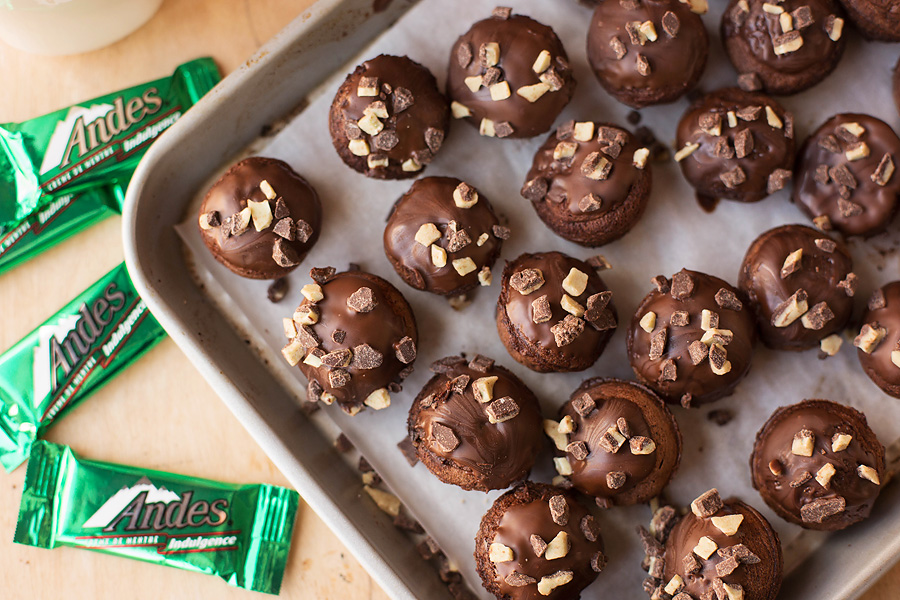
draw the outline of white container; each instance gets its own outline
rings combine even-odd
[[[101,48],[127,36],[148,21],[160,7],[162,0],[0,0],[0,39],[13,47],[33,54],[50,55],[64,55],[82,53]]]

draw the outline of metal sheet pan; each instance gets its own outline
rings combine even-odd
[[[246,428],[298,490],[388,593],[396,598],[439,598],[447,595],[437,576],[422,568],[421,560],[409,540],[366,500],[360,499],[358,475],[335,455],[329,437],[297,411],[294,391],[278,381],[236,328],[221,327],[224,320],[192,274],[174,230],[197,192],[210,177],[259,135],[265,126],[302,107],[302,101],[416,1],[395,0],[382,12],[373,14],[371,0],[322,0],[282,31],[192,110],[150,150],[130,185],[124,219],[126,258],[133,280],[154,314]],[[900,551],[900,509],[893,509],[899,493],[896,485],[886,487],[870,521],[832,537],[786,579],[782,597],[801,600],[817,598],[856,598],[891,564]]]

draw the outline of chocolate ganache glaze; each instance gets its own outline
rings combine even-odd
[[[680,403],[686,407],[707,403],[731,394],[738,383],[749,371],[756,334],[753,315],[743,305],[740,292],[720,278],[699,272],[683,269],[670,280],[658,275],[653,281],[657,288],[645,297],[632,319],[627,338],[627,351],[633,369],[638,378],[671,403]]]
[[[551,422],[562,436],[558,437],[557,454],[566,456],[572,471],[569,479],[577,490],[596,498],[605,505],[628,505],[646,502],[659,495],[679,466],[681,450],[681,435],[675,419],[661,399],[653,392],[641,384],[613,379],[595,378],[583,382],[560,411],[561,423]]]
[[[475,554],[479,574],[486,589],[498,598],[513,600],[557,600],[578,598],[581,591],[594,581],[606,563],[599,523],[570,493],[548,485],[525,482],[497,499],[482,519],[476,539]]]
[[[874,334],[869,333],[867,342],[865,326],[859,340],[854,343],[858,348],[858,356],[864,371],[883,391],[896,398],[900,398],[900,282],[892,282],[875,291],[869,301],[863,321]]]
[[[382,179],[399,179],[416,177],[440,150],[448,130],[450,114],[447,100],[438,90],[436,80],[428,69],[406,57],[380,55],[363,63],[350,74],[337,92],[330,110],[329,125],[334,146],[344,162],[354,169],[370,177]]]
[[[738,88],[726,88],[711,93],[694,102],[682,118],[678,127],[675,160],[679,163],[685,177],[700,195],[754,203],[783,188],[791,178],[795,152],[793,116],[772,99],[762,94],[746,92]]]
[[[732,63],[740,74],[754,75],[767,93],[782,95],[800,92],[816,84],[835,69],[844,51],[845,39],[843,35],[843,11],[835,0],[784,0],[778,3],[772,3],[765,0],[732,0],[723,15],[721,27],[725,48]]]
[[[617,322],[615,307],[611,301],[612,294],[592,267],[582,261],[558,252],[523,254],[505,267],[497,308],[497,326],[501,339],[513,358],[535,371],[576,371],[585,369],[595,362],[614,333]]]
[[[852,313],[856,276],[852,272],[852,260],[845,245],[811,228],[800,225],[785,225],[765,232],[752,243],[743,260],[738,279],[738,286],[748,297],[750,306],[756,315],[762,341],[771,348],[786,350],[802,350],[816,346],[825,338],[840,331],[847,325]]]
[[[557,129],[537,151],[520,194],[531,202],[542,221],[561,237],[586,246],[599,246],[618,239],[630,230],[643,214],[651,192],[651,172],[648,149],[640,145],[628,131],[608,123],[570,121]]]
[[[346,413],[355,414],[366,406],[378,410],[390,405],[390,391],[400,391],[396,385],[410,373],[416,356],[417,328],[411,308],[398,290],[380,277],[361,271],[335,273],[332,267],[310,271],[315,282],[304,286],[302,292],[305,298],[291,318],[284,318],[285,334],[291,339],[282,351],[289,364],[298,366],[309,381],[308,400],[330,404],[336,401]]]
[[[203,241],[217,260],[237,274],[248,278],[271,279],[282,277],[294,269],[316,242],[320,234],[322,215],[320,201],[313,187],[287,164],[277,159],[252,156],[232,166],[209,190],[200,208],[200,228]],[[261,208],[260,215],[268,214],[268,218],[250,216],[249,201]]]
[[[868,425],[865,416],[855,409],[826,400],[808,400],[776,410],[757,435],[750,462],[753,484],[769,507],[784,519],[809,529],[826,530],[841,529],[867,518],[880,491],[885,469],[884,449]]]
[[[675,101],[696,85],[706,66],[709,44],[707,32],[699,14],[695,12],[690,5],[679,0],[630,0],[601,2],[597,5],[588,31],[587,46],[588,60],[597,78],[606,91],[622,102],[635,108]]]
[[[836,229],[846,235],[870,236],[884,231],[895,216],[900,185],[900,176],[895,175],[895,157],[900,157],[900,139],[887,123],[869,115],[847,113],[837,115],[825,122],[804,144],[797,162],[797,180],[793,188],[792,199],[822,230]]]
[[[561,111],[570,101],[576,85],[563,45],[552,29],[528,17],[497,10],[493,16],[476,23],[454,43],[449,61],[447,91],[453,102],[453,117],[464,118],[477,127],[482,135],[493,137],[528,138],[548,131]]]
[[[410,409],[408,424],[410,438],[421,461],[442,481],[470,490],[504,489],[514,482],[526,477],[543,445],[540,407],[536,398],[529,388],[510,371],[479,355],[469,362],[460,356],[444,358],[431,366],[436,373],[418,394]]]
[[[723,501],[715,488],[694,499],[690,511],[680,518],[672,507],[661,507],[650,524],[662,525],[653,535],[642,528],[640,532],[646,554],[644,564],[650,575],[644,589],[655,599],[664,591],[669,598],[707,600],[738,598],[745,600],[775,600],[780,589],[783,572],[783,558],[779,537],[765,518],[750,506],[734,498]]]
[[[444,177],[426,177],[415,182],[407,193],[402,196],[393,207],[388,219],[383,238],[385,253],[399,275],[412,287],[442,295],[455,295],[463,293],[479,285],[488,286],[492,281],[491,269],[509,232],[507,228],[501,226],[488,200],[473,187],[456,178]]]

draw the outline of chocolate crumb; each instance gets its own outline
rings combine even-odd
[[[735,152],[729,142],[728,138],[721,136],[715,139],[716,141],[713,150],[713,155],[718,158],[731,159],[735,157]]]
[[[567,525],[569,516],[569,507],[565,497],[561,495],[550,497],[549,503],[550,511],[552,520],[559,526],[563,526]]]
[[[691,408],[692,404],[692,393],[686,393],[681,396],[680,403],[683,408]]]
[[[739,565],[737,558],[733,556],[729,556],[716,564],[716,572],[719,577],[724,577],[731,574]]]
[[[621,488],[625,484],[626,478],[626,474],[621,471],[612,471],[607,473],[606,478],[606,482],[608,487],[612,490],[616,490]]]
[[[742,303],[734,292],[725,288],[720,288],[715,295],[715,300],[718,306],[724,309],[735,311],[742,311]]]
[[[664,353],[667,340],[668,329],[664,326],[656,331],[652,336],[651,339],[649,351],[649,358],[652,360],[656,360],[662,357],[663,353]]]
[[[868,302],[867,306],[868,310],[872,311],[882,309],[886,306],[886,302],[883,290],[881,289],[876,289],[873,293]]]
[[[747,157],[752,151],[754,147],[754,142],[751,130],[748,128],[744,128],[734,136],[734,145],[737,159],[741,159]]]
[[[733,189],[741,185],[746,182],[746,173],[740,166],[736,165],[731,169],[720,174],[719,178],[728,189]]]
[[[522,295],[528,295],[543,286],[544,280],[542,272],[538,269],[524,269],[513,274],[510,278],[509,282],[510,286]]]
[[[460,445],[460,441],[452,429],[440,423],[435,422],[432,426],[432,435],[435,441],[435,442],[442,451],[448,453],[453,451]]]
[[[588,417],[596,408],[596,403],[587,392],[581,396],[572,400],[572,404],[575,411],[582,417]]]
[[[415,343],[410,336],[406,336],[393,345],[397,359],[404,364],[409,364],[415,360],[417,352]]]
[[[336,269],[332,267],[326,267],[322,268],[312,268],[309,273],[309,276],[316,282],[320,284],[324,284],[335,275]]]
[[[346,302],[348,307],[359,313],[367,313],[371,311],[378,305],[371,288],[363,286],[348,297]]]
[[[368,344],[362,344],[354,347],[351,367],[363,370],[368,370],[380,367],[383,363],[383,357],[382,353],[374,349]]]
[[[393,520],[394,526],[402,530],[418,534],[423,534],[424,530],[420,524],[403,512],[400,512]]]
[[[857,188],[858,183],[855,177],[845,164],[840,164],[829,169],[829,174],[831,178],[839,184],[852,190]]]
[[[803,485],[807,482],[811,480],[814,476],[808,471],[803,471],[793,480],[789,484],[791,488],[797,488]]]
[[[671,285],[669,280],[665,276],[661,275],[657,275],[650,280],[655,286],[658,292],[664,294],[669,292]]]
[[[395,115],[404,111],[413,105],[415,101],[414,97],[411,91],[402,87],[397,87],[392,94],[392,104],[393,114]]]
[[[671,287],[670,291],[673,298],[679,300],[684,300],[692,296],[694,289],[694,282],[690,275],[682,271],[673,275],[671,283]]]
[[[864,212],[864,207],[861,205],[843,198],[844,197],[839,197],[837,200],[838,207],[840,212],[843,217],[848,218],[858,216]]]
[[[695,499],[691,504],[692,512],[699,517],[704,518],[712,517],[723,507],[723,503],[717,489],[713,488]]]
[[[580,522],[580,530],[586,539],[591,542],[596,542],[599,537],[600,531],[600,527],[595,518],[591,515],[585,515]]]
[[[355,448],[354,446],[347,436],[342,432],[336,437],[334,444],[335,449],[339,452],[345,453]]]
[[[674,311],[671,316],[669,321],[670,325],[675,326],[681,327],[689,325],[689,313],[686,311]]]
[[[273,246],[273,252],[272,256],[274,261],[280,266],[284,268],[289,268],[295,266],[301,262],[298,254],[295,249],[291,246],[282,238],[277,238]]]
[[[465,359],[460,356],[451,356],[439,359],[433,362],[429,367],[432,372],[440,374],[446,374],[452,371],[456,366],[465,362]]]
[[[536,583],[536,579],[525,574],[514,571],[513,570],[504,580],[507,584],[513,587],[522,587]]]
[[[784,188],[789,180],[793,177],[792,172],[786,169],[779,168],[772,171],[769,176],[767,182],[767,193],[772,194]]]
[[[457,61],[460,68],[464,69],[468,67],[472,60],[473,56],[471,45],[466,42],[461,42],[457,48],[456,55]]]
[[[577,460],[584,460],[588,457],[589,452],[586,445],[583,441],[576,441],[571,443],[566,447],[566,451],[570,454]]]
[[[495,237],[502,240],[507,240],[510,235],[510,231],[507,227],[499,225],[495,225],[492,227],[492,231]]]
[[[609,44],[617,60],[621,60],[627,53],[627,49],[624,44],[618,36],[615,36],[610,39]]]
[[[684,570],[686,575],[693,575],[698,573],[701,569],[701,565],[698,561],[693,553],[691,553],[683,557],[682,561]]]
[[[532,321],[537,324],[546,322],[550,320],[552,315],[552,311],[549,303],[548,296],[545,294],[536,299],[532,303]]]
[[[844,498],[840,496],[827,498],[820,498],[813,501],[802,506],[800,511],[802,521],[809,523],[821,523],[827,518],[845,511],[846,503]]]
[[[693,340],[688,347],[688,353],[691,357],[691,363],[696,366],[703,362],[709,354],[709,346],[708,346],[699,340]]]
[[[620,433],[627,439],[632,437],[630,427],[626,419],[622,417],[618,417],[616,421],[616,426]]]
[[[669,358],[662,362],[659,378],[659,382],[669,381],[673,382],[677,380],[677,365],[673,359]]]
[[[397,445],[404,457],[412,468],[418,461],[416,450],[411,441],[408,437],[402,439]]]
[[[423,559],[430,560],[442,552],[436,541],[428,535],[427,537],[417,544],[416,547]]]
[[[346,370],[339,368],[334,368],[328,372],[329,384],[332,388],[339,388],[343,387],[349,383],[351,378],[350,374]]]
[[[662,28],[671,39],[676,37],[680,28],[680,21],[676,14],[671,11],[666,11],[661,20]]]
[[[514,133],[514,129],[509,121],[495,122],[494,129],[496,137],[500,138],[504,138],[509,136]]]
[[[289,281],[285,278],[279,278],[272,282],[267,289],[267,297],[270,302],[274,303],[278,303],[285,297],[289,288]]]
[[[823,301],[816,304],[803,315],[803,325],[808,328],[814,330],[821,330],[827,323],[833,319],[835,315],[825,301]]]
[[[471,380],[470,376],[466,374],[462,374],[452,379],[449,383],[449,388],[453,393],[462,395]]]
[[[855,293],[858,281],[858,277],[852,272],[846,276],[844,280],[840,281],[836,286],[843,289],[848,297],[853,297]]]
[[[515,417],[519,414],[519,405],[511,398],[507,396],[489,403],[485,409],[491,423],[500,423],[511,419]]]
[[[726,409],[716,409],[710,411],[707,415],[707,419],[715,423],[720,426],[724,426],[733,420],[734,416],[733,411]]]
[[[494,360],[480,354],[476,354],[468,363],[469,368],[481,373],[487,373],[494,365]]]
[[[542,177],[537,177],[525,183],[521,190],[520,194],[525,198],[533,202],[537,202],[544,199],[548,190],[548,183],[546,179]]]
[[[596,255],[587,259],[586,261],[594,270],[599,272],[610,269],[612,268],[611,264],[601,255]]]
[[[336,329],[331,333],[331,338],[334,342],[338,344],[342,344],[346,337],[346,331],[340,329]]]
[[[762,88],[762,83],[760,77],[754,72],[741,74],[737,78],[738,85],[743,91],[752,92],[760,91]]]

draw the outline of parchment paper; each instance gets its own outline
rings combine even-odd
[[[614,267],[601,275],[613,291],[621,323],[603,356],[587,371],[574,374],[537,374],[516,363],[500,344],[493,319],[502,263],[528,251],[559,250],[584,259],[596,253],[556,237],[541,223],[519,191],[535,151],[545,138],[510,140],[481,138],[469,124],[454,121],[447,143],[424,175],[454,175],[476,186],[508,220],[512,233],[495,268],[494,286],[478,290],[471,305],[458,313],[441,298],[405,286],[384,257],[381,238],[389,207],[412,183],[369,180],[343,165],[332,147],[327,127],[327,114],[333,95],[346,73],[339,73],[318,98],[275,137],[262,141],[254,153],[284,159],[315,186],[323,200],[325,216],[321,238],[303,264],[290,277],[290,294],[278,305],[265,300],[267,283],[242,279],[215,262],[200,241],[194,212],[179,229],[201,278],[229,318],[247,331],[277,373],[289,379],[299,398],[304,396],[305,380],[298,369],[289,369],[281,357],[281,317],[292,315],[310,267],[332,265],[342,271],[352,261],[394,283],[412,303],[421,334],[416,369],[389,409],[347,417],[335,406],[316,414],[316,420],[334,419],[461,570],[472,589],[488,599],[474,570],[473,541],[482,515],[500,493],[466,492],[438,481],[421,463],[411,469],[395,446],[405,435],[408,406],[430,374],[427,366],[437,358],[461,352],[486,354],[516,373],[539,395],[546,415],[551,417],[583,379],[597,375],[634,378],[625,354],[625,331],[632,312],[651,287],[650,278],[686,267],[710,273],[735,283],[741,258],[754,237],[779,224],[808,222],[783,191],[755,205],[723,201],[711,215],[702,211],[675,163],[653,164],[653,194],[646,215],[623,239],[600,249]],[[781,354],[758,346],[750,374],[732,397],[700,409],[673,408],[686,442],[681,467],[667,492],[674,501],[684,504],[714,485],[724,496],[737,495],[762,511],[780,533],[789,569],[823,539],[775,517],[751,487],[748,463],[755,433],[776,407],[809,398],[829,398],[861,409],[884,444],[900,439],[900,402],[883,394],[861,371],[853,346],[846,342],[839,355],[821,362],[814,351]],[[798,142],[834,113],[848,111],[870,112],[897,128],[898,120],[890,89],[891,70],[897,57],[896,47],[864,42],[853,33],[838,71],[812,90],[781,101],[795,113]],[[382,53],[405,54],[432,69],[439,82],[445,82],[450,46],[474,21],[488,16],[495,3],[481,0],[423,0],[359,58],[364,59]],[[584,47],[590,10],[570,0],[505,0],[517,10],[553,27],[565,44],[579,84],[574,99],[558,120],[602,120],[625,125],[629,110],[603,92],[587,65]],[[633,528],[650,517],[646,506],[599,511],[610,562],[586,597],[602,587],[621,597],[641,597],[641,553]],[[855,269],[862,283],[857,296],[858,313],[874,288],[899,277],[896,232],[865,241],[850,240]],[[715,0],[704,20],[712,38],[710,62],[700,88],[708,90],[735,83],[735,75],[717,38],[724,0]],[[644,110],[642,123],[669,145],[687,100]],[[531,477],[547,482],[553,475],[548,444]],[[712,409],[731,409],[736,418],[723,427],[705,417]]]

